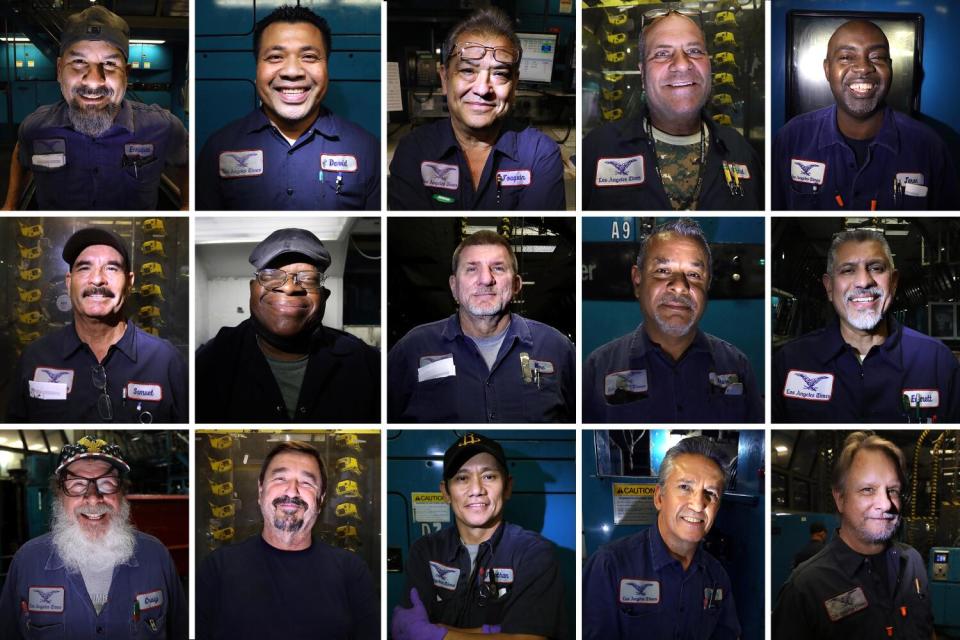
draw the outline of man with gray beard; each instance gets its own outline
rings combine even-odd
[[[162,173],[167,166],[174,169],[174,180],[181,193],[181,210],[189,210],[189,179],[186,129],[179,119],[163,108],[126,99],[130,28],[125,20],[98,4],[68,17],[61,36],[57,72],[63,100],[55,104],[41,107],[24,119],[11,160],[9,185],[3,210],[14,210],[32,174],[39,208],[45,210],[152,210],[157,208]]]
[[[481,230],[465,238],[454,251],[449,285],[453,297],[459,306],[458,311],[446,319],[412,328],[388,353],[388,420],[392,422],[455,422],[484,423],[573,422],[575,418],[575,357],[571,341],[553,327],[510,312],[510,303],[523,287],[516,257],[509,239],[489,230]]]
[[[67,639],[148,637],[153,638],[186,639],[188,631],[188,609],[179,578],[167,548],[157,539],[134,529],[130,521],[130,506],[125,497],[130,469],[119,448],[100,439],[85,437],[61,450],[58,466],[51,480],[52,531],[29,541],[18,550],[12,562],[0,596],[0,627],[5,638],[46,638]]]
[[[900,522],[900,512],[907,483],[905,458],[901,450],[890,441],[866,431],[848,435],[833,471],[832,492],[841,521],[839,532],[818,554],[795,569],[781,589],[773,615],[772,637],[776,640],[846,640],[850,638],[934,638],[934,624],[925,564],[920,554],[910,546],[892,540]]]
[[[705,312],[712,275],[712,257],[709,244],[701,228],[694,220],[683,218],[663,223],[643,240],[631,276],[635,296],[639,301],[644,321],[633,332],[601,346],[591,354],[584,365],[583,380],[584,423],[695,423],[712,422],[735,423],[760,423],[764,422],[763,405],[749,361],[737,347],[698,329],[699,322]]]
[[[900,325],[890,312],[899,280],[890,248],[882,232],[871,229],[849,229],[835,235],[829,248],[826,271],[822,278],[828,300],[833,304],[838,318],[824,328],[813,331],[786,344],[773,355],[772,417],[774,422],[830,423],[852,423],[957,422],[960,418],[960,366],[951,351],[942,342]]]

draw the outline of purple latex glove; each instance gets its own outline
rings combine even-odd
[[[482,634],[496,634],[501,632],[501,625],[491,625],[484,624],[482,627]]]
[[[447,634],[447,630],[439,625],[431,624],[426,610],[420,599],[416,588],[412,588],[410,592],[410,598],[412,605],[411,609],[402,608],[398,606],[394,608],[391,626],[391,632],[394,640],[443,640]]]

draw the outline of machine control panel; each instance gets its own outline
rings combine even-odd
[[[932,580],[941,581],[948,580],[948,576],[950,555],[950,551],[945,549],[937,549],[935,548],[930,551],[932,558]]]

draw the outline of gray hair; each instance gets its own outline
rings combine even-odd
[[[874,241],[880,244],[891,269],[895,268],[893,257],[888,243],[883,233],[875,229],[863,228],[845,230],[834,235],[828,253],[826,271],[827,275],[832,277],[837,254],[840,247],[844,244],[850,242],[860,243]]]
[[[900,448],[893,442],[871,432],[865,431],[858,431],[848,435],[844,442],[843,447],[832,470],[831,481],[832,490],[844,493],[846,478],[856,455],[860,451],[877,451],[886,455],[896,469],[901,486],[901,495],[904,495],[907,482],[907,472],[905,456]]]
[[[667,479],[673,470],[676,458],[681,455],[690,454],[703,456],[715,463],[723,475],[723,481],[721,489],[721,493],[725,490],[729,476],[728,462],[724,453],[714,440],[705,436],[692,436],[683,439],[667,451],[659,467],[658,484],[664,488]]]
[[[465,33],[481,33],[487,35],[499,36],[508,39],[518,52],[522,51],[521,43],[515,32],[513,22],[503,10],[496,7],[491,7],[475,12],[454,26],[447,35],[442,49],[442,63],[446,65],[451,55],[458,38]],[[519,59],[514,69],[519,70]]]
[[[663,16],[648,24],[641,30],[638,41],[638,59],[643,68],[645,61],[645,55],[646,33],[649,29],[653,27],[659,19],[665,18],[671,15],[677,15],[686,18],[695,24],[700,31],[705,45],[708,45],[707,40],[703,25],[684,13],[674,10]]]
[[[708,280],[708,285],[712,283],[712,255],[709,244],[701,227],[696,221],[690,218],[678,218],[658,225],[642,242],[637,256],[636,265],[642,269],[649,246],[653,238],[662,233],[671,233],[694,240],[700,244],[706,256]]]

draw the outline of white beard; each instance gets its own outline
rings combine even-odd
[[[104,507],[111,511],[110,524],[106,531],[99,537],[92,537],[79,525],[77,513],[87,509],[96,512],[98,508],[85,505],[76,508],[73,513],[66,513],[60,499],[53,500],[51,525],[54,547],[69,572],[102,571],[116,566],[128,560],[133,556],[135,544],[134,527],[129,523],[130,511],[130,504],[121,497],[119,514],[115,512],[103,502],[100,508],[102,513]]]

